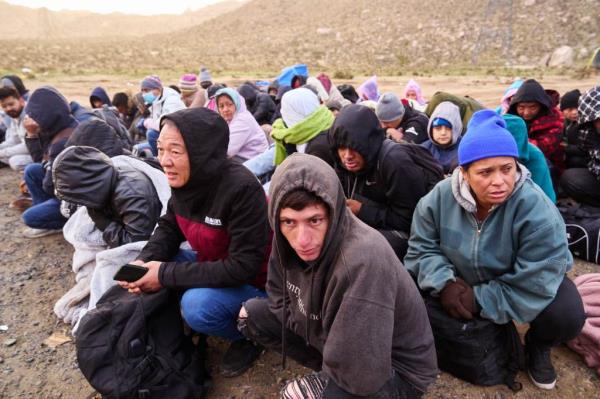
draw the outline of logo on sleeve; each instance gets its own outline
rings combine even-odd
[[[220,219],[214,218],[213,218],[206,216],[205,219],[205,223],[209,225],[218,226],[222,226],[222,223]]]

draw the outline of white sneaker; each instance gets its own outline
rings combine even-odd
[[[62,233],[62,229],[44,229],[30,228],[26,228],[23,232],[23,236],[27,238],[35,238],[42,237],[50,235]]]

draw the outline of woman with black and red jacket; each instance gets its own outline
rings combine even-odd
[[[158,141],[159,159],[172,189],[172,194],[166,214],[160,218],[157,228],[134,263],[148,267],[146,275],[134,283],[120,282],[121,286],[135,293],[156,291],[162,288],[185,290],[181,302],[182,315],[191,328],[206,335],[219,336],[232,342],[220,368],[224,376],[239,375],[251,366],[261,350],[243,337],[236,327],[236,319],[243,302],[250,298],[265,296],[266,265],[270,252],[270,230],[267,218],[267,200],[260,183],[245,167],[227,159],[229,134],[227,122],[216,113],[204,108],[180,110],[161,118],[161,131]],[[188,241],[194,251],[179,251],[180,243]]]

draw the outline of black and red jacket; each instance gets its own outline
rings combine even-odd
[[[537,146],[544,154],[554,167],[559,176],[565,168],[565,150],[562,144],[564,124],[564,117],[557,107],[559,98],[558,92],[551,90],[545,90],[535,79],[530,79],[525,81],[512,98],[508,113],[518,116],[517,107],[520,102],[538,102],[541,106],[540,112],[533,121],[525,121],[528,129],[529,142]]]
[[[169,288],[184,289],[198,287],[227,287],[251,284],[264,289],[271,235],[267,217],[267,203],[265,194],[260,184],[250,171],[226,158],[229,132],[226,122],[217,114],[205,108],[198,108],[179,111],[163,117],[174,122],[182,134],[190,161],[190,179],[184,187],[173,190],[166,214],[160,218],[157,228],[137,259],[163,262],[159,271],[159,280],[162,285]],[[197,255],[196,262],[170,262],[178,252],[180,244],[187,240]]]

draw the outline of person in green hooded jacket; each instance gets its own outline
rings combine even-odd
[[[503,119],[492,110],[483,110],[475,113],[459,146],[458,155],[460,168],[455,169],[451,178],[438,183],[430,193],[421,199],[415,210],[407,254],[404,259],[405,265],[425,294],[440,298],[441,305],[451,318],[462,319],[483,318],[497,324],[505,324],[513,321],[531,324],[525,338],[528,372],[534,384],[543,389],[552,389],[556,381],[556,374],[550,358],[551,347],[574,338],[578,335],[586,319],[581,299],[575,286],[566,276],[566,272],[573,267],[573,258],[568,248],[565,224],[555,205],[530,178],[528,169],[516,161],[519,156],[516,142],[507,130]]]
[[[506,114],[502,116],[506,124],[506,128],[514,138],[517,144],[519,154],[518,161],[526,167],[531,174],[531,178],[555,204],[556,201],[556,194],[552,182],[549,168],[545,156],[538,147],[528,142],[528,134],[526,124],[522,118],[511,114]]]

